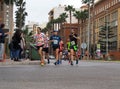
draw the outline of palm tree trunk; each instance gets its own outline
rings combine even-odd
[[[93,59],[95,59],[95,53],[94,55],[95,51],[95,17],[94,19],[95,13],[95,12],[94,8],[95,10],[94,5],[94,0],[93,2]]]
[[[72,23],[71,25],[72,21],[71,16],[71,10],[70,12],[70,32],[72,29],[72,25],[71,27]]]
[[[80,37],[80,20],[78,18],[78,31]],[[78,47],[80,47],[81,41],[82,40],[79,40]]]

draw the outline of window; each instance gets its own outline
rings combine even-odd
[[[3,2],[1,2],[0,5],[0,11],[3,11]]]
[[[7,17],[9,17],[8,13],[6,16]]]
[[[115,0],[115,5],[118,1],[119,0]]]
[[[96,16],[96,12],[95,10],[95,14]]]
[[[114,21],[112,20],[117,20],[118,16],[118,12],[116,11],[112,13],[111,16],[111,20]]]
[[[9,8],[9,5],[7,5],[7,8]]]
[[[110,8],[110,3],[109,1],[108,7]]]
[[[111,6],[113,6],[113,0],[111,3]]]
[[[118,22],[116,20],[111,22],[111,27],[113,27],[118,26]]]
[[[107,10],[108,8],[108,3],[106,6]]]
[[[105,4],[105,6],[105,11],[107,8]]]
[[[9,22],[8,18],[7,20],[6,18],[6,22]]]
[[[103,17],[99,19],[99,27],[103,26],[104,24],[104,17]]]

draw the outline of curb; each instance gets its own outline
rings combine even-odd
[[[95,62],[108,63],[120,63],[120,61],[107,60],[82,60],[80,61],[87,62]]]
[[[11,61],[7,62],[0,62],[1,67],[3,65],[39,65],[40,63],[40,61],[26,61],[18,62]]]

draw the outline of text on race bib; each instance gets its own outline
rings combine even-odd
[[[54,40],[53,43],[54,44],[58,44],[58,40]]]
[[[71,41],[71,45],[75,45],[75,41]]]

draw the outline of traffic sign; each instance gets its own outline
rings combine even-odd
[[[87,48],[87,44],[86,43],[82,43],[81,46],[81,48],[86,49]]]

